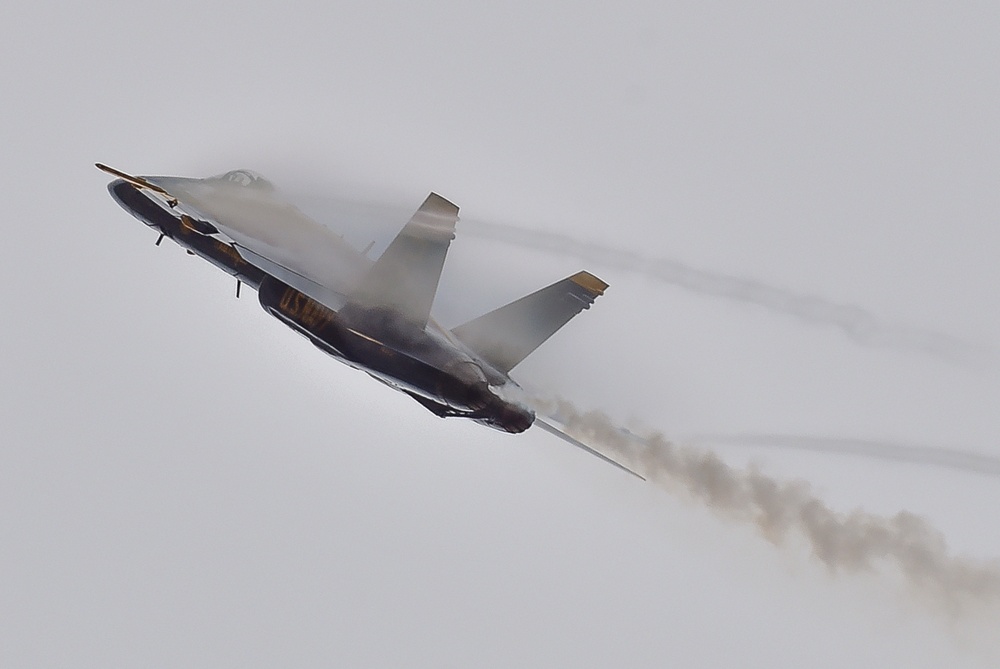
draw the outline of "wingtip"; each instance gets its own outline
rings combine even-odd
[[[421,207],[422,210],[435,212],[444,215],[453,215],[457,216],[459,209],[457,205],[435,192],[431,192]]]
[[[167,198],[168,204],[172,207],[177,206],[178,200],[161,187],[151,182],[145,177],[131,175],[122,171],[100,163],[94,163],[97,168],[111,175],[124,180],[129,183],[138,188],[147,189],[157,193]]]
[[[605,290],[609,287],[609,284],[592,274],[586,271],[582,271],[570,277],[572,281],[586,290],[596,297],[604,294]]]
[[[141,180],[141,177],[136,177],[128,174],[122,171],[99,162],[95,162],[95,167],[104,172],[113,176],[124,179],[128,181],[135,182]]]

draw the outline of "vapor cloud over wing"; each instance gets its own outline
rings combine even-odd
[[[838,438],[781,434],[763,434],[740,433],[736,434],[701,434],[686,440],[691,446],[710,446],[740,445],[829,454],[851,455],[897,462],[940,467],[993,477],[1000,477],[1000,458],[974,452],[936,447],[851,438]]]

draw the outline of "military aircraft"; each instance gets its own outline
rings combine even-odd
[[[107,186],[112,197],[129,213],[158,232],[157,245],[166,237],[237,278],[237,297],[243,284],[256,289],[261,307],[326,353],[404,393],[439,417],[464,417],[505,432],[521,433],[534,423],[627,472],[639,475],[536,417],[521,387],[509,377],[512,369],[577,314],[591,306],[608,285],[584,270],[450,330],[439,325],[430,314],[448,248],[455,235],[459,207],[432,192],[376,261],[349,245],[343,238],[280,197],[271,183],[253,171],[239,170],[204,179],[161,176],[133,176],[99,163],[95,166],[117,178]]]

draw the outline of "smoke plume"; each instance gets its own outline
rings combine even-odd
[[[821,297],[786,290],[757,281],[695,268],[679,261],[642,255],[634,252],[582,241],[570,236],[530,230],[520,227],[478,220],[463,228],[463,233],[562,255],[569,255],[599,263],[606,267],[635,272],[696,293],[759,306],[774,312],[794,317],[807,323],[834,326],[861,346],[884,347],[923,353],[959,364],[979,364],[992,355],[990,350],[940,332],[887,322],[861,307],[829,301]]]
[[[920,517],[904,510],[889,518],[857,510],[846,514],[835,511],[815,496],[806,482],[780,482],[752,467],[746,470],[732,468],[711,452],[673,443],[660,434],[638,436],[620,427],[600,412],[581,412],[564,400],[542,403],[538,407],[564,426],[569,434],[645,475],[648,479],[704,505],[723,517],[751,524],[764,539],[778,546],[804,541],[813,556],[835,574],[895,570],[914,592],[952,614],[970,613],[971,609],[1000,606],[1000,561],[982,562],[949,554],[943,535]]]

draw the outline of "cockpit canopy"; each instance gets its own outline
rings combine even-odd
[[[274,186],[268,180],[258,173],[251,170],[241,169],[228,172],[224,174],[211,177],[211,180],[224,181],[245,187],[269,191],[274,190]]]

